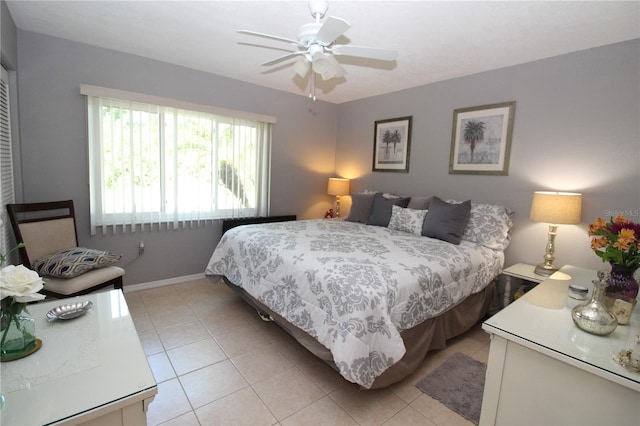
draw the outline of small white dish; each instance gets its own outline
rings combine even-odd
[[[87,312],[91,308],[93,304],[91,301],[83,301],[81,302],[71,303],[59,306],[48,311],[46,315],[49,321],[52,321],[57,319],[64,320],[72,319],[80,316]]]
[[[587,298],[588,292],[588,288],[584,286],[576,284],[570,284],[569,287],[569,296],[574,299],[580,300],[584,300]]]

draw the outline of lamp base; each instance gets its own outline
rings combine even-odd
[[[549,224],[548,240],[544,257],[544,262],[536,266],[534,270],[535,274],[547,277],[551,275],[559,269],[554,265],[555,255],[554,257],[555,247],[555,239],[557,232],[557,225]]]
[[[558,268],[554,265],[553,265],[540,264],[535,267],[534,272],[535,274],[545,276],[549,276],[556,272],[560,268]]]

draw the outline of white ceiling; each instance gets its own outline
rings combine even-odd
[[[317,83],[317,98],[334,103],[340,103],[503,67],[632,39],[640,38],[640,1],[330,1],[328,15],[344,18],[352,26],[338,42],[398,50],[398,59],[392,63],[344,57],[338,58],[348,73],[345,77]],[[261,63],[282,55],[292,47],[287,43],[239,34],[237,30],[244,29],[296,39],[299,26],[313,21],[305,1],[12,1],[6,2],[17,28],[134,54],[301,95],[308,94],[308,82],[295,75],[291,61],[269,68],[261,67]]]

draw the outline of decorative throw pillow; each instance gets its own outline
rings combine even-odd
[[[406,207],[409,201],[408,197],[387,198],[380,193],[377,193],[374,198],[370,214],[366,224],[387,227],[391,218],[392,208],[393,204],[400,207]]]
[[[510,243],[510,230],[513,225],[513,211],[503,205],[481,204],[472,203],[470,213],[469,220],[463,232],[462,239],[479,244],[491,249],[502,250],[506,249]],[[459,203],[459,202],[451,200],[446,200],[451,203]]]
[[[414,197],[412,196],[407,206],[407,208],[420,210],[427,210],[429,206],[429,203],[432,197]]]
[[[394,205],[392,207],[392,214],[389,223],[388,228],[397,230],[413,234],[419,236],[421,235],[424,220],[428,210],[423,210],[404,208]]]
[[[360,193],[352,193],[351,195],[352,203],[350,211],[348,216],[346,220],[349,221],[362,223],[366,223],[369,217],[373,203],[374,198],[377,193],[375,192],[362,192]]]
[[[41,259],[37,260],[32,264],[32,268],[41,275],[47,275],[62,278],[72,278],[90,270],[104,267],[112,264],[118,261],[122,255],[118,254],[114,254],[104,251],[79,247],[66,249]]]
[[[458,245],[460,242],[470,214],[471,206],[470,200],[457,204],[451,204],[444,201],[437,197],[433,197],[430,203],[428,212],[425,219],[422,231],[423,236],[435,238]]]

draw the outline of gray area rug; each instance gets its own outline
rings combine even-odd
[[[422,392],[439,401],[455,412],[477,425],[479,422],[485,378],[486,364],[476,360],[462,353],[455,353],[436,369],[419,381],[416,385]]]

